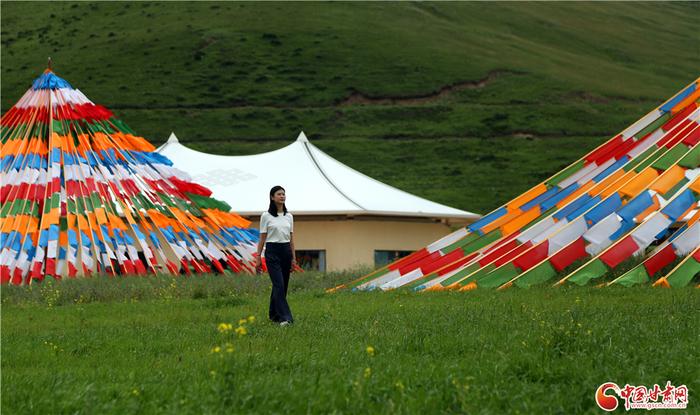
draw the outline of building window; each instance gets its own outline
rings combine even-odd
[[[414,251],[392,250],[374,250],[374,257],[375,267],[380,267],[388,264],[396,260],[407,256]]]
[[[296,250],[296,259],[298,264],[302,269],[310,271],[326,271],[326,250]]]

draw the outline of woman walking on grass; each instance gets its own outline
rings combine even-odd
[[[285,204],[286,196],[284,188],[275,185],[270,191],[268,211],[262,213],[260,221],[260,238],[257,250],[256,268],[259,272],[261,268],[261,254],[264,246],[267,269],[272,283],[272,290],[270,299],[269,316],[270,320],[284,326],[291,324],[293,320],[292,314],[286,298],[292,265],[296,263],[293,239],[293,216],[288,211]]]

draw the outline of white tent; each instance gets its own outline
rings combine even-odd
[[[353,169],[334,159],[309,142],[302,131],[295,142],[278,150],[254,155],[240,156],[226,156],[203,153],[180,144],[174,133],[158,151],[174,162],[174,166],[190,175],[193,181],[207,187],[213,191],[213,197],[227,202],[235,212],[244,216],[256,216],[267,209],[269,189],[277,184],[283,186],[287,193],[287,207],[296,215],[337,215],[358,216],[363,215],[413,217],[444,219],[460,222],[469,222],[479,219],[479,215],[450,207],[418,197],[380,182]]]

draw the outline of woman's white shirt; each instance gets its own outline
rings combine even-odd
[[[280,243],[291,242],[291,234],[293,231],[293,218],[292,213],[280,214],[276,217],[267,212],[262,212],[260,223],[260,233],[267,234],[266,242]]]

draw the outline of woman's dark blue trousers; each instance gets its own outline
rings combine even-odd
[[[272,290],[270,300],[269,315],[269,319],[275,322],[293,321],[292,314],[286,298],[287,293],[292,262],[291,243],[267,243],[266,246],[265,258],[268,271],[272,284]]]

